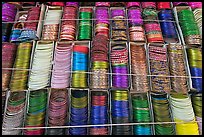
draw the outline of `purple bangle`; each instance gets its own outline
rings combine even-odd
[[[14,4],[4,3],[2,6],[2,8],[6,8],[15,9],[16,11],[16,6]]]
[[[173,2],[173,5],[176,6],[180,6],[185,5],[183,6],[188,6],[188,2]]]
[[[126,8],[127,6],[127,8],[134,7],[140,7],[140,2],[127,2]]]
[[[113,9],[111,13],[112,18],[113,18],[117,16],[123,16],[124,18],[125,14],[125,13],[123,9]]]
[[[78,2],[66,2],[66,6],[72,6],[78,8]]]
[[[103,6],[106,7],[110,7],[110,2],[96,2],[95,5],[97,7]]]
[[[191,6],[192,9],[201,8],[202,8],[202,2],[188,2],[189,6]]]

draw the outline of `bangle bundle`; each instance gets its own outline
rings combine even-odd
[[[195,19],[196,22],[200,32],[201,40],[202,38],[202,8],[197,8],[199,9],[195,9],[193,12]]]
[[[101,34],[99,34],[94,37],[91,50],[91,70],[93,73],[90,77],[90,87],[96,89],[107,89],[109,84],[108,83],[108,76],[109,75],[105,74],[109,72],[108,53],[108,38],[105,36]]]
[[[30,64],[30,60],[32,47],[32,42],[23,42],[25,43],[20,43],[18,46],[16,57],[14,65],[14,68],[18,70],[12,70],[12,75],[10,83],[10,88],[11,92],[16,91],[20,91],[27,90],[27,84],[29,71],[26,69],[29,69]]]
[[[163,75],[161,76],[152,76],[151,79],[152,90],[154,91],[163,92],[169,92],[170,90],[170,78],[168,77],[163,77],[165,76],[169,76],[169,71],[167,59],[166,47],[153,46],[149,46],[149,55],[150,67],[150,71],[151,75]]]
[[[91,102],[90,119],[90,124],[93,125],[98,124],[96,125],[103,124],[108,124],[108,96],[106,92],[100,91],[92,91],[91,94]],[[106,126],[101,126],[99,127],[91,127],[90,130],[90,135],[108,135],[108,127]]]
[[[196,122],[194,122],[195,120],[195,116],[192,105],[190,97],[188,95],[184,95],[184,94],[180,93],[175,94],[172,92],[169,98],[170,98],[170,104],[172,111],[173,117],[175,122],[188,122],[186,123],[176,123],[176,134],[179,135],[199,135],[198,126]]]
[[[51,89],[51,93],[49,102],[48,117],[48,125],[49,127],[56,126],[65,126],[67,122],[67,118],[68,106],[68,94],[67,89]],[[54,128],[52,129],[48,129],[47,131],[47,135],[64,135],[65,133],[65,129],[61,128],[56,129]]]
[[[62,10],[60,9],[55,9],[55,7],[58,8],[55,6],[51,6],[53,7],[49,7],[49,8],[44,21],[42,35],[42,40],[45,40],[56,41],[58,38],[59,25],[62,14]]]
[[[154,116],[154,121],[157,122],[172,122],[171,112],[170,111],[169,102],[167,98],[167,94],[165,92],[164,94],[160,92],[161,93],[158,93],[152,92],[151,95],[152,104]],[[175,132],[174,125],[169,123],[170,124],[156,124],[155,127],[155,134],[158,135],[175,135]]]
[[[8,99],[6,112],[3,120],[2,127],[5,128],[18,128],[23,127],[24,116],[26,103],[26,92],[18,92],[16,93],[10,93],[10,95]],[[12,129],[8,130],[4,129],[2,131],[2,135],[22,135],[22,129]]]
[[[63,20],[61,26],[60,36],[60,40],[75,40],[76,34],[76,22],[77,21],[73,20],[77,18],[77,9],[74,7],[70,6],[68,7],[69,6],[64,7],[63,14],[63,15],[62,19],[65,19],[65,20]],[[66,19],[68,19],[70,20],[66,20]]]
[[[111,107],[112,123],[114,124],[129,123],[130,119],[129,108],[128,91],[126,90],[115,90],[111,91]],[[124,126],[118,125],[112,127],[112,135],[130,135],[132,131],[130,126],[122,125]]]
[[[10,23],[2,23],[2,42],[8,42],[10,37],[12,26],[14,24]]]
[[[170,75],[173,76],[187,76],[187,72],[185,67],[183,46],[179,44],[169,44],[167,47],[168,51],[169,65]],[[171,86],[174,91],[178,92],[187,93],[188,91],[187,82],[187,78],[185,77],[171,77]]]
[[[110,23],[108,19],[109,19],[108,8],[104,7],[97,7],[95,11],[95,15],[97,20],[96,19],[95,26],[95,35],[102,34],[106,36],[108,39],[109,37],[109,25]]]
[[[98,7],[110,7],[110,2],[95,2],[95,6]]]
[[[17,45],[16,45],[12,43],[2,43],[2,68],[12,68],[14,63],[17,49]],[[12,71],[10,70],[2,70],[2,90],[5,91],[9,88],[9,84],[11,77]]]
[[[169,42],[168,38],[169,39],[173,39],[171,40],[176,41],[178,40],[178,37],[175,24],[176,23],[170,21],[174,21],[174,19],[173,15],[172,10],[168,9],[163,10],[159,11],[158,16],[159,20],[165,20],[161,22],[160,23],[160,24],[164,40],[166,41],[164,42]]]
[[[92,15],[93,9],[91,8],[80,8],[79,15],[79,20],[80,18],[79,25],[79,29],[78,40],[91,40],[92,36]]]
[[[112,75],[112,87],[116,88],[120,88],[127,89],[129,86],[128,68],[128,52],[126,44],[114,44],[116,45],[111,45],[111,50],[110,54],[111,62],[112,73],[115,73],[113,74]]]
[[[201,45],[201,42],[199,29],[195,20],[194,16],[193,11],[192,11],[188,9],[184,9],[179,12],[178,13],[178,17],[182,31],[186,44],[187,45]]]
[[[202,2],[188,2],[188,5],[192,8],[190,9],[194,9],[193,10],[198,8],[202,8]]]
[[[79,5],[79,2],[66,2],[66,6],[69,6],[67,7],[71,6],[76,8],[77,9]]]
[[[54,6],[60,6],[62,7],[66,4],[64,2],[52,2],[51,5]]]
[[[133,116],[133,120],[134,124],[136,122],[138,123],[151,122],[150,112],[148,98],[146,93],[142,94],[133,94],[131,95],[132,101]],[[134,135],[152,135],[151,126],[152,125],[136,125],[132,128],[134,128]]]
[[[188,48],[187,51],[188,59],[190,70],[191,76],[194,77],[202,77],[202,54],[201,49],[197,48]],[[193,78],[191,79],[192,81],[192,87],[198,90],[198,92],[202,92],[202,78]]]
[[[17,11],[17,7],[15,5],[8,3],[3,3],[2,6],[2,21],[7,22],[12,22],[16,19],[15,18]]]
[[[38,42],[36,45],[34,53],[32,60],[32,69],[30,73],[29,80],[29,81],[28,85],[30,90],[36,90],[44,88],[48,86],[49,86],[50,77],[52,62],[53,46],[53,42],[48,42],[43,43],[43,41],[38,41]]]
[[[148,71],[146,59],[146,53],[144,45],[139,45],[132,43],[130,43],[131,60],[131,73],[136,75],[133,75],[132,78],[132,85],[133,89],[137,92],[148,92],[149,90],[149,82],[147,77]]]
[[[72,90],[71,93],[71,104],[70,121],[70,126],[85,125],[89,124],[88,123],[88,94],[87,90]],[[69,128],[69,134],[72,135],[87,135],[87,128],[85,127],[72,127],[74,128]]]
[[[200,121],[198,122],[199,130],[199,134],[202,135],[202,94],[198,93],[200,94],[195,94],[191,95],[191,99],[193,108],[195,113],[196,119],[196,121]]]
[[[55,51],[54,60],[52,76],[51,81],[51,88],[65,88],[69,87],[70,83],[71,60],[72,48],[72,46],[67,43],[59,43],[58,41]]]
[[[146,21],[144,24],[145,31],[147,39],[147,42],[150,43],[162,43],[164,42],[162,34],[160,25],[159,24],[157,15],[156,6],[156,2],[142,2],[142,6],[143,10],[142,13],[144,21],[145,20],[149,20],[151,21]]]
[[[126,6],[128,9],[131,8],[140,8],[140,2],[127,2]]]
[[[73,52],[72,69],[73,73],[72,74],[72,87],[77,88],[84,88],[88,86],[88,78],[87,80],[88,74],[86,72],[88,71],[88,67],[89,49],[86,45],[74,45],[73,48]]]
[[[111,16],[113,20],[112,21],[112,34],[111,39],[115,41],[126,41],[127,39],[126,27],[127,23],[125,19],[125,10],[122,8],[118,8],[120,9],[111,9]]]
[[[157,2],[157,10],[167,9],[171,9],[170,2]]]
[[[143,42],[145,41],[145,33],[143,27],[143,21],[141,11],[138,7],[138,9],[129,9],[128,12],[128,18],[130,19],[129,22],[129,29],[130,41]]]
[[[46,89],[39,89],[41,90],[30,91],[29,97],[28,100],[28,109],[26,114],[25,127],[44,127],[45,125],[46,110],[47,106],[47,101],[48,93]],[[45,130],[46,129],[40,128],[42,129],[25,129],[24,131],[24,135],[43,135]]]

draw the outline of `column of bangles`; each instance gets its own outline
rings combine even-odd
[[[50,9],[55,7],[53,5],[52,7],[50,6],[46,15],[43,26],[42,36],[42,40],[49,40],[56,41],[58,38],[59,25],[62,13],[62,10],[60,9]]]
[[[127,9],[132,8],[140,8],[140,2],[127,2],[126,7]]]
[[[47,89],[42,89],[40,90],[30,91],[30,93],[28,99],[28,109],[26,114],[25,127],[25,128],[30,127],[36,128],[34,127],[45,127],[45,121],[47,105],[47,101],[48,93]],[[43,128],[40,129],[38,128],[36,129],[25,129],[24,131],[24,135],[43,135],[45,131],[45,129]]]
[[[168,50],[169,65],[170,73],[171,76],[187,76],[187,74],[184,61],[184,50],[182,45],[178,44],[169,44],[167,48]],[[185,77],[171,77],[171,86],[174,91],[178,92],[187,93],[188,91],[187,82],[187,78]]]
[[[112,75],[112,84],[111,84],[113,88],[125,88],[125,89],[129,87],[129,83],[128,70],[128,51],[126,45],[127,44],[116,44],[111,46],[111,51],[110,55],[111,61],[112,73],[115,73],[113,74]]]
[[[71,105],[70,120],[69,125],[72,126],[87,125],[88,123],[88,91],[86,90],[72,90],[71,93]],[[72,127],[68,129],[70,130],[67,130],[69,133],[66,134],[73,135],[87,135],[87,127]]]
[[[201,46],[201,39],[199,29],[195,20],[195,18],[193,13],[194,12],[188,9],[184,9],[178,12],[178,17],[179,21],[182,31],[183,35],[186,45],[191,46],[189,45],[194,45]]]
[[[146,21],[144,25],[145,30],[148,43],[164,43],[163,38],[160,26],[158,21],[156,7],[156,2],[142,2],[141,4],[143,9],[142,13],[143,15],[143,19],[145,20],[149,20],[151,21]]]
[[[108,8],[104,7],[97,7],[95,11],[95,17],[97,20],[95,22],[95,35],[102,34],[106,36],[108,39],[109,37],[109,27],[110,23],[108,19],[109,19],[109,17]]]
[[[195,114],[193,110],[192,103],[189,95],[186,95],[181,93],[177,93],[171,92],[170,97],[169,95],[170,104],[173,116],[174,121],[177,122],[187,122],[185,123],[176,123],[175,128],[176,126],[176,134],[179,135],[199,135],[198,125],[196,121]]]
[[[200,35],[202,40],[202,8],[198,8],[193,11],[193,12],[195,19],[195,20],[200,31]]]
[[[110,7],[110,2],[95,2],[95,6],[98,7]]]
[[[107,92],[101,91],[91,91],[91,101],[90,118],[90,124],[93,125],[104,124],[108,124],[109,120],[108,112],[109,108],[108,103],[108,96]],[[108,127],[106,126],[101,126],[99,127],[91,127],[89,131],[90,135],[108,135]]]
[[[115,41],[124,41],[122,40],[126,41],[127,39],[126,29],[127,25],[125,18],[125,10],[122,8],[118,8],[120,9],[111,9],[111,18],[113,19],[112,22],[112,32],[111,39]]]
[[[76,8],[77,10],[79,6],[79,2],[66,2],[66,6],[69,6],[67,7],[71,6]]]
[[[3,121],[2,126],[2,128],[22,128],[25,115],[24,116],[26,109],[26,92],[22,91],[23,92],[14,92],[10,93],[7,104],[6,111]],[[22,135],[22,129],[2,129],[2,135]]]
[[[13,68],[13,66],[15,59],[17,49],[17,45],[16,45],[12,43],[9,43],[5,42],[7,43],[2,43],[2,68],[8,68]],[[11,78],[12,70],[5,70],[3,69],[2,72],[2,90],[5,91],[9,88],[9,83]]]
[[[41,7],[31,7],[33,8],[29,9],[28,14],[26,19],[27,23],[26,21],[24,25],[24,30],[22,31],[20,36],[19,39],[21,41],[32,40],[36,40],[39,38],[35,35],[37,34],[37,29],[39,21],[40,15]],[[34,21],[36,22],[33,22]]]
[[[92,88],[103,89],[107,89],[108,87],[108,77],[107,73],[109,72],[108,65],[109,67],[108,58],[108,39],[105,35],[101,34],[99,34],[94,37],[91,50],[91,63],[92,61],[91,70],[92,68],[91,72],[94,74],[91,74],[90,79],[90,87]]]
[[[149,46],[149,55],[150,67],[150,71],[151,75],[157,75],[157,76],[152,76],[151,77],[152,89],[153,91],[164,92],[169,92],[170,90],[170,78],[168,77],[169,75],[169,71],[167,59],[166,52],[166,48],[164,47],[153,46]],[[158,76],[159,75],[161,75],[163,76]]]
[[[76,20],[75,20],[77,17],[77,8],[71,6],[67,6],[65,7],[64,7],[63,11],[63,15],[62,20],[63,18],[61,25],[60,38],[61,42],[63,40],[75,40],[76,38]],[[70,20],[65,20],[68,19]]]
[[[55,52],[53,68],[52,76],[51,81],[51,88],[65,88],[70,86],[70,80],[71,72],[70,74],[71,68],[71,62],[72,46],[70,44],[66,43],[59,43],[58,41],[56,48],[55,47]]]
[[[2,6],[2,21],[7,22],[12,22],[16,19],[15,18],[17,11],[17,7],[15,5],[7,3],[3,3]]]
[[[131,19],[127,22],[129,22],[129,33],[130,41],[143,42],[145,41],[145,33],[143,27],[143,21],[140,8],[132,8],[128,9],[128,18]]]
[[[146,75],[148,74],[148,69],[146,59],[146,53],[144,45],[138,45],[131,43],[130,42],[131,59],[131,73],[135,75],[132,76],[132,86],[134,90],[134,91],[139,92],[148,92],[149,90],[149,83],[148,79]]]
[[[32,42],[23,42],[25,43],[20,43],[18,46],[17,53],[14,65],[15,70],[12,71],[12,75],[10,83],[10,88],[11,92],[14,91],[20,91],[27,90],[27,84],[29,71],[26,69],[29,69],[30,61],[32,46]]]
[[[66,88],[64,89],[51,89],[51,93],[49,102],[48,115],[48,127],[57,126],[66,126],[68,119],[67,120],[68,108],[69,104],[68,103],[68,92]],[[47,129],[47,135],[65,135],[65,128],[50,128],[52,129]]]
[[[40,41],[38,41],[38,43],[36,45],[32,60],[32,65],[31,67],[32,69],[29,76],[29,80],[28,85],[30,90],[36,90],[44,88],[48,86],[49,86],[50,81],[50,77],[52,64],[53,48],[54,47],[53,42],[44,43]]]

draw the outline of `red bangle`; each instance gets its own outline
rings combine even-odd
[[[55,6],[62,6],[63,7],[64,6],[64,2],[52,2],[52,5]]]
[[[157,2],[157,8],[158,10],[163,9],[170,9],[171,7],[170,6],[170,2]]]
[[[76,52],[81,52],[87,54],[88,54],[89,50],[87,46],[79,45],[81,46],[77,45],[73,47],[73,51]]]

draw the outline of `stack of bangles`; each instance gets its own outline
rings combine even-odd
[[[2,128],[22,128],[23,126],[25,115],[24,116],[26,109],[26,92],[22,91],[24,92],[15,92],[11,93],[8,99],[8,100],[6,108],[6,112],[2,123]],[[2,129],[2,135],[22,135],[22,129]]]
[[[169,44],[167,48],[168,48],[168,52],[169,64],[170,75],[173,76],[187,76],[186,65],[185,67],[184,56],[185,58],[184,54],[183,50],[184,50],[182,45],[180,44]],[[188,87],[187,78],[185,77],[171,77],[171,87],[174,91],[178,92],[187,93],[188,91]]]
[[[15,20],[16,12],[17,14],[17,9],[15,5],[9,3],[5,3],[3,4],[2,5],[2,21],[5,22],[12,22]]]
[[[71,86],[75,88],[84,88],[88,86],[88,74],[86,73],[88,70],[88,68],[89,64],[88,66],[89,52],[89,48],[85,45],[74,45],[73,48],[73,52],[72,69],[73,73],[72,74],[72,82]]]
[[[148,44],[149,43],[162,43],[164,42],[161,30],[160,25],[158,21],[156,7],[156,2],[142,2],[142,7],[143,9],[142,13],[144,21],[145,20],[149,20],[151,21],[146,21],[144,25],[145,30],[147,39]]]
[[[80,2],[66,2],[66,6],[70,7],[71,6],[76,8],[77,9],[78,9],[79,3]]]
[[[16,45],[12,43],[9,43],[5,42],[7,43],[2,43],[2,68],[12,68],[14,63],[17,49],[17,45]],[[12,71],[10,70],[6,70],[2,69],[2,90],[5,91],[9,88],[9,85],[11,77]]]
[[[94,37],[91,50],[91,63],[92,61],[91,68],[92,69],[91,71],[92,73],[90,79],[90,86],[91,88],[100,89],[107,89],[109,84],[108,83],[108,75],[107,73],[109,72],[108,65],[109,67],[108,58],[108,38],[102,34],[99,34]]]
[[[145,33],[143,27],[143,21],[141,13],[141,11],[138,7],[138,9],[129,9],[128,12],[128,18],[130,19],[129,22],[129,29],[130,41],[140,42],[144,42],[145,40]]]
[[[91,102],[90,123],[91,125],[108,124],[109,119],[108,114],[108,109],[109,111],[108,104],[108,96],[107,92],[101,91],[91,91]],[[101,126],[97,127],[95,126],[90,128],[90,135],[108,135],[108,127],[106,126]]]
[[[170,2],[157,2],[157,10],[167,9],[171,9]]]
[[[79,15],[79,20],[80,18],[79,24],[79,28],[78,26],[79,31],[78,36],[78,40],[91,40],[92,38],[92,22],[91,18],[92,20],[93,9],[91,8],[80,8]]]
[[[179,21],[182,31],[183,35],[186,45],[191,46],[189,45],[194,45],[201,46],[201,41],[200,32],[194,16],[193,11],[192,11],[188,9],[184,9],[178,12],[178,17]]]
[[[25,128],[36,127],[44,127],[45,125],[46,111],[47,105],[47,101],[48,93],[47,89],[43,89],[39,90],[31,91],[30,92],[28,99],[28,109],[26,114],[25,127]],[[43,128],[38,128],[34,129],[25,129],[24,131],[24,135],[43,135],[45,131],[45,129]]]
[[[110,23],[108,19],[109,19],[109,17],[108,8],[104,7],[97,7],[95,12],[96,20],[97,18],[95,25],[95,35],[102,34],[106,36],[108,39],[109,37],[109,25]]]
[[[30,69],[30,62],[32,46],[32,42],[27,42],[23,43],[20,43],[17,50],[16,57],[14,65],[15,70],[12,71],[12,75],[10,83],[10,88],[11,92],[14,91],[20,91],[27,90],[27,86],[28,78],[29,71],[26,69]],[[17,70],[20,69],[22,70]]]
[[[195,19],[195,20],[200,31],[200,35],[202,40],[202,8],[198,8],[193,11],[193,12]]]
[[[140,2],[127,2],[126,7],[127,9],[132,8],[140,8]]]
[[[197,93],[199,94],[195,94],[191,95],[191,99],[192,103],[196,118],[196,121],[198,121],[199,130],[199,134],[202,135],[202,93]]]
[[[51,5],[54,6],[59,6],[64,7],[65,3],[63,2],[52,2]]]
[[[110,7],[110,2],[95,2],[95,6],[98,7]]]
[[[61,41],[64,40],[62,41],[67,40],[75,40],[76,38],[76,20],[75,20],[77,17],[77,9],[75,7],[69,6],[65,6],[67,7],[64,7],[62,20],[60,32],[60,39]],[[65,20],[68,19],[70,20]]]
[[[129,83],[128,70],[128,52],[126,44],[114,44],[116,45],[111,45],[111,51],[110,55],[111,61],[112,73],[112,87],[117,88],[121,88],[125,89],[129,87]]]
[[[192,8],[190,9],[194,10],[198,8],[202,8],[202,2],[188,2],[188,5]]]
[[[134,43],[130,43],[131,61],[131,73],[135,75],[132,76],[132,88],[137,92],[148,92],[149,90],[149,81],[147,76],[148,72],[148,70],[146,58],[146,51],[144,45],[138,45]]]
[[[56,40],[58,39],[58,37],[59,25],[62,13],[62,10],[60,9],[52,9],[52,7],[50,6],[46,14],[46,15],[43,26],[42,36],[42,40],[50,40],[48,41],[53,40],[51,41]]]
[[[170,78],[168,77],[164,77],[165,74],[165,76],[169,76],[169,69],[167,59],[167,54],[166,47],[153,46],[149,46],[149,54],[150,70],[150,74],[152,75],[156,75],[158,76],[155,76],[151,77],[151,83],[152,89],[153,91],[164,92],[170,92]],[[157,75],[164,75],[161,77]]]
[[[64,89],[51,89],[51,93],[49,102],[48,117],[48,125],[49,127],[56,126],[65,126],[67,122],[68,106],[68,92],[66,88]],[[56,128],[58,129],[52,128],[54,129],[50,128],[47,131],[47,135],[64,135],[65,133],[65,129],[63,128]]]
[[[69,125],[72,126],[87,125],[88,123],[88,91],[86,90],[71,90],[71,104]],[[69,135],[87,135],[87,127],[70,127],[68,131],[69,131]]]
[[[125,18],[125,10],[122,8],[118,8],[116,9],[112,9],[111,12],[111,18],[113,19],[112,22],[112,30],[111,39],[114,41],[126,41],[127,39],[126,26],[127,24]]]
[[[189,95],[188,95],[181,93],[176,93],[173,91],[171,91],[171,93],[169,97],[170,104],[174,121],[177,122],[175,126],[176,128],[176,134],[179,135],[199,135],[198,125],[196,121],[195,114],[193,110],[192,103]],[[180,122],[186,122],[184,123],[178,123]]]
[[[158,92],[160,93],[154,92],[149,93],[151,94],[152,107],[154,116],[154,122],[173,122],[171,112],[169,107],[169,103],[166,92],[164,93]],[[175,135],[175,129],[173,124],[171,123],[167,123],[169,124],[156,124],[155,127],[155,135]]]

